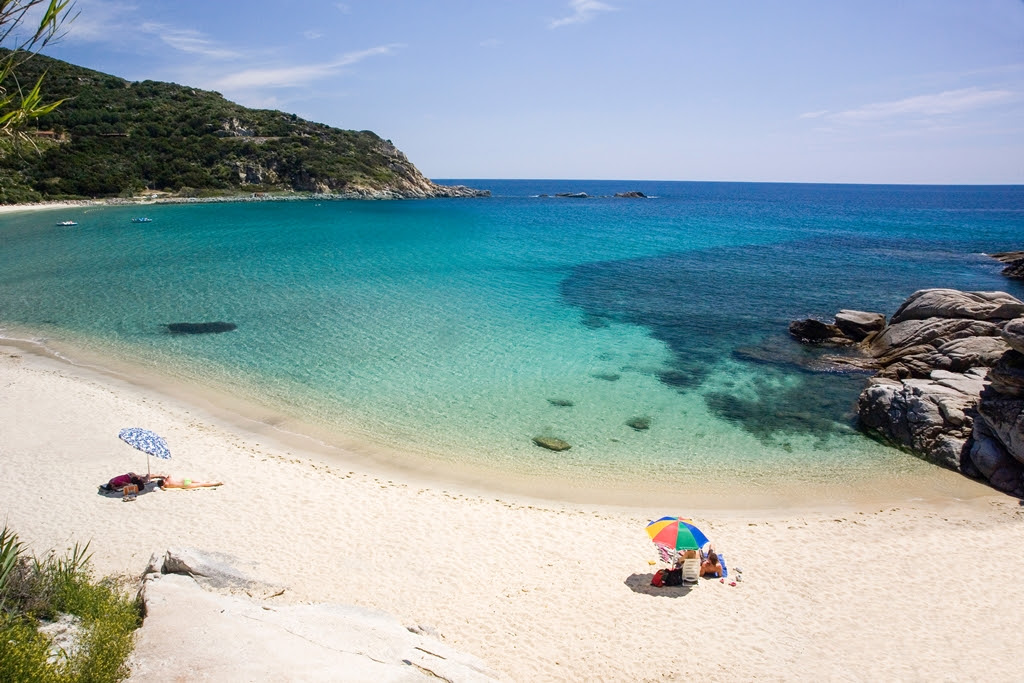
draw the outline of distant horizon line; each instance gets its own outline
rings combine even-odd
[[[896,182],[828,182],[792,181],[701,180],[649,179],[585,178],[565,178],[543,177],[534,178],[522,177],[472,177],[460,176],[442,177],[430,177],[431,182],[472,181],[519,181],[542,182],[607,182],[630,183],[693,183],[716,184],[773,185],[858,186],[870,186],[874,187],[887,186],[914,187],[991,187],[1010,188],[1019,187],[1024,188],[1024,181],[1016,183],[974,183],[968,182],[946,183]]]

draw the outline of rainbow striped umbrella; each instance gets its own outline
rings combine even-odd
[[[703,532],[691,523],[690,519],[675,517],[664,517],[649,523],[646,527],[646,531],[656,545],[673,552],[684,550],[698,550],[710,541]]]

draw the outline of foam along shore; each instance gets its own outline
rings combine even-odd
[[[153,552],[186,546],[224,554],[254,578],[287,587],[281,595],[265,599],[267,606],[327,601],[377,610],[437,633],[448,647],[475,656],[507,680],[672,680],[698,675],[724,680],[865,680],[982,679],[1005,682],[1019,678],[1019,635],[1024,624],[1024,506],[978,485],[975,498],[758,511],[687,509],[684,491],[674,509],[599,506],[536,500],[371,471],[358,460],[303,452],[234,427],[197,407],[96,371],[10,345],[0,349],[0,515],[39,554],[88,541],[99,574],[139,575]],[[687,513],[714,540],[738,584],[704,579],[697,588],[653,588],[649,578],[661,564],[643,529],[647,521],[667,513]],[[219,489],[148,491],[129,504],[97,493],[97,485],[126,470],[146,472],[146,458],[115,438],[124,426],[145,426],[166,437],[174,457],[159,464],[179,476],[226,481]]]

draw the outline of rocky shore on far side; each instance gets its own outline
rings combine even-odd
[[[835,366],[875,371],[858,400],[859,425],[865,432],[935,463],[988,483],[999,490],[1024,499],[1024,302],[1004,292],[966,292],[950,289],[926,289],[913,293],[887,321],[879,312],[839,311],[833,324],[815,320],[793,321],[789,333],[805,344],[845,348],[846,354],[825,356]]]
[[[490,197],[492,192],[460,185],[454,186],[439,185],[428,181],[427,185],[398,189],[379,190],[367,188],[356,188],[340,192],[250,192],[213,196],[195,197],[162,195],[125,198],[117,197],[98,199],[70,199],[19,204],[0,204],[0,213],[70,208],[85,206],[147,206],[168,204],[249,203],[261,202],[378,200],[383,201],[393,200]]]

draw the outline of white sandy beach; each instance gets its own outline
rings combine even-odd
[[[103,205],[101,201],[81,200],[70,200],[68,201],[53,201],[22,204],[0,204],[0,214],[4,214],[24,212],[28,212],[49,211],[61,209],[71,209],[94,205]]]
[[[288,588],[275,602],[338,602],[383,610],[406,624],[434,627],[448,645],[476,656],[509,680],[663,681],[708,677],[713,680],[1019,680],[1024,631],[1024,506],[979,485],[967,497],[917,503],[896,497],[890,503],[766,510],[689,510],[682,492],[675,507],[628,508],[533,500],[380,471],[363,459],[304,452],[241,429],[192,405],[103,374],[13,346],[1,346],[0,362],[0,515],[39,554],[89,540],[98,574],[138,575],[152,553],[181,545],[231,554],[243,571]],[[688,514],[712,537],[733,572],[742,567],[741,583],[704,580],[693,590],[649,586],[657,555],[643,529],[647,521],[665,514]],[[145,426],[166,436],[175,457],[152,465],[183,476],[227,482],[217,490],[147,492],[131,504],[97,494],[97,485],[126,470],[146,472],[146,459],[115,436],[125,426]]]

